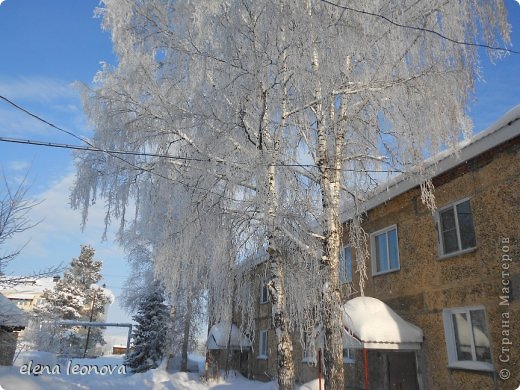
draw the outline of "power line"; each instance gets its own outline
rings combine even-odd
[[[121,157],[117,154],[111,153],[95,146],[87,140],[73,133],[58,126],[35,114],[17,104],[11,100],[1,95],[0,94],[0,98],[15,108],[55,129],[71,136],[81,141],[89,146],[94,151],[102,152],[111,155],[126,164],[132,168],[142,172],[147,172],[155,176],[162,178],[166,180],[173,181],[172,179],[168,177],[156,172],[151,169],[147,169],[142,167],[139,167]],[[47,145],[47,146],[60,147],[64,146]],[[23,142],[25,143],[32,144],[33,140],[29,142]],[[81,145],[74,148],[81,148]],[[67,146],[66,148],[71,149]]]
[[[172,179],[155,172],[151,169],[147,169],[138,166],[118,156],[121,155],[126,155],[161,158],[186,161],[211,162],[211,159],[203,159],[142,152],[115,150],[111,150],[97,147],[87,140],[71,132],[56,125],[5,97],[0,94],[0,98],[15,108],[55,129],[65,133],[87,144],[88,146],[75,145],[52,142],[32,140],[4,137],[0,137],[0,142],[5,142],[57,148],[105,153],[113,156],[137,170],[144,171],[167,180],[174,181]],[[278,163],[273,164],[265,164],[265,166],[286,167],[315,168],[319,168],[316,164]],[[364,170],[364,172],[371,173],[403,173],[399,170]],[[322,167],[325,169],[338,170],[348,172],[356,172],[360,170],[329,167]],[[225,159],[212,160],[219,163],[224,163]],[[236,164],[243,165],[247,165],[247,162],[233,162]]]
[[[496,47],[485,44],[462,41],[450,38],[434,30],[420,27],[405,25],[394,21],[383,15],[367,11],[365,11],[342,5],[332,2],[328,0],[319,0],[322,2],[330,5],[336,7],[349,11],[357,13],[371,16],[376,17],[382,19],[391,24],[398,27],[412,30],[425,32],[433,34],[441,38],[453,43],[462,45],[479,47],[497,51],[500,51],[515,54],[520,54],[520,52],[502,47]]]
[[[127,155],[150,157],[154,157],[178,160],[193,161],[198,161],[202,162],[211,160],[201,159],[177,156],[150,153],[126,151],[104,149],[92,146],[86,146],[67,144],[43,141],[31,140],[14,138],[4,137],[0,137],[1,142],[24,144],[57,148],[86,151],[99,152],[108,154]]]
[[[64,149],[86,151],[103,153],[113,155],[129,155],[161,158],[179,160],[205,162],[209,162],[212,160],[206,159],[200,159],[185,157],[150,153],[126,151],[114,150],[110,150],[94,147],[59,143],[44,141],[33,140],[3,137],[0,136],[0,142],[14,143]],[[315,164],[302,164],[280,163],[273,164],[265,164],[265,166],[286,167],[317,168],[319,167]],[[399,170],[364,170],[365,172],[372,173],[403,173]],[[354,169],[346,169],[342,168],[338,170],[349,172],[359,171]],[[246,165],[249,163],[243,162],[235,162],[235,164]],[[135,169],[143,170],[143,168],[132,165]],[[337,168],[324,167],[330,169],[335,169]],[[216,162],[225,162],[224,160]],[[131,164],[125,160],[124,161]]]
[[[0,98],[17,109],[34,118],[42,122],[55,129],[71,136],[91,146],[92,146],[89,141],[75,134],[56,125],[37,115],[22,107],[11,100],[1,95],[0,94]]]

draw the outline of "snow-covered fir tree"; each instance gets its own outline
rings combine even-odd
[[[169,307],[165,304],[164,289],[157,280],[139,302],[137,314],[133,318],[137,325],[133,333],[133,351],[126,357],[125,364],[134,372],[143,372],[158,367],[166,349],[169,325]]]
[[[45,290],[42,296],[44,302],[35,308],[35,312],[39,319],[45,325],[40,328],[45,329],[46,337],[38,337],[39,341],[35,340],[40,348],[52,349],[56,352],[79,355],[93,348],[98,344],[104,345],[101,328],[92,328],[88,330],[78,326],[66,327],[53,325],[56,320],[70,320],[93,321],[99,320],[103,317],[106,306],[112,299],[103,288],[96,285],[101,279],[102,261],[94,260],[95,250],[87,245],[82,245],[80,256],[72,260],[68,268],[52,290]]]

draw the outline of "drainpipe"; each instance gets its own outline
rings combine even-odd
[[[368,365],[367,350],[365,347],[363,350],[364,372],[364,374],[365,390],[369,390],[369,384]]]
[[[320,348],[318,351],[318,372],[319,386],[319,390],[322,390],[322,351]]]

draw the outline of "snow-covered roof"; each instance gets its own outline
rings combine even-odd
[[[228,341],[229,339],[229,349],[247,349],[251,347],[251,342],[240,330],[235,324],[229,324],[219,323],[212,326],[208,335],[207,345],[207,349],[213,350],[220,349],[227,349]]]
[[[460,164],[520,135],[520,105],[517,105],[503,116],[487,129],[466,140],[458,144],[457,153],[452,149],[446,150],[426,160],[424,165],[433,169],[432,177],[437,176],[454,168]],[[372,209],[400,195],[421,184],[424,179],[417,175],[401,174],[378,186],[369,198],[362,205],[364,212]],[[342,220],[346,221],[352,218],[351,212],[347,209],[342,214]]]
[[[6,296],[12,299],[33,299],[34,297],[42,294],[44,290],[49,289],[53,289],[56,283],[53,277],[40,278],[36,279],[22,279],[22,277],[11,277],[11,279],[18,279],[22,280],[14,285],[0,283],[0,292]]]
[[[343,307],[343,324],[348,333],[344,338],[345,347],[352,348],[383,349],[420,349],[420,345],[423,340],[423,333],[420,328],[404,320],[387,305],[383,302],[373,297],[357,297],[348,301]]]
[[[0,326],[13,327],[24,327],[28,325],[28,320],[27,315],[8,299],[4,295],[0,293]]]

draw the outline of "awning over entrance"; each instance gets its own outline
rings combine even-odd
[[[357,297],[347,302],[343,308],[343,324],[346,330],[343,338],[344,348],[365,349],[382,349],[419,350],[423,339],[423,333],[420,328],[404,320],[387,305],[383,302],[375,298],[369,297]]]
[[[244,335],[241,332],[237,326],[233,324],[218,323],[212,326],[208,335],[207,345],[207,349],[212,350],[227,349],[229,340],[229,349],[236,350],[240,350],[249,349],[251,346],[251,341]]]

